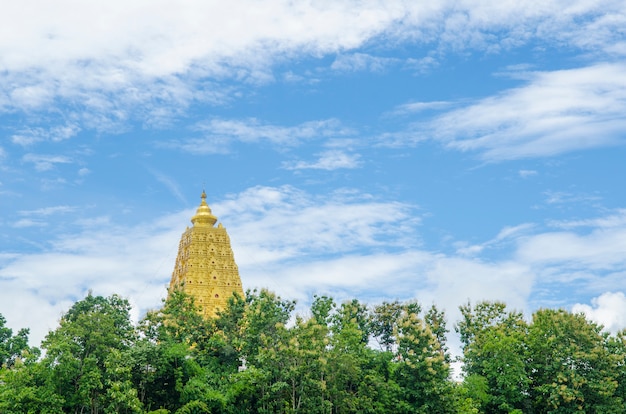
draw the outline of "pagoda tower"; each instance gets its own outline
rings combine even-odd
[[[217,311],[225,309],[229,298],[235,293],[243,297],[243,290],[242,285],[228,235],[225,229],[220,222],[215,228],[217,220],[206,202],[206,194],[203,190],[201,197],[201,202],[195,214],[191,219],[193,226],[186,229],[181,238],[178,252],[169,288],[170,292],[179,289],[193,297],[195,302],[205,317],[214,317]]]

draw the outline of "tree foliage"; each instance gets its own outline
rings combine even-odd
[[[575,314],[562,310],[542,309],[533,313],[531,320],[527,322],[521,313],[508,311],[502,302],[482,302],[473,307],[468,304],[461,307],[463,318],[456,326],[463,342],[465,379],[464,391],[481,413],[572,413],[576,412],[595,413],[616,413],[625,411],[623,390],[620,386],[620,380],[624,378],[624,343],[620,335],[613,337],[603,331],[601,326],[589,321],[581,314]]]
[[[424,311],[418,302],[384,302],[370,308],[356,299],[338,304],[329,296],[315,296],[308,314],[295,314],[295,303],[263,289],[231,298],[227,307],[211,320],[201,317],[191,297],[173,291],[160,309],[149,312],[136,326],[130,321],[128,301],[118,296],[103,297],[90,294],[73,305],[43,342],[44,356],[28,345],[27,329],[13,335],[0,315],[0,413],[148,413],[159,414],[192,413],[329,413],[616,413],[625,411],[626,383],[626,331],[612,336],[580,315],[560,310],[538,310],[528,319],[497,301],[461,305],[461,318],[455,327],[463,345],[463,381],[451,381],[446,314],[434,305]]]
[[[3,315],[0,315],[0,368],[11,368],[17,363],[23,362],[24,360],[35,359],[39,356],[39,349],[29,347],[28,342],[29,329],[20,329],[16,335],[13,335],[13,331],[6,326],[6,320]]]

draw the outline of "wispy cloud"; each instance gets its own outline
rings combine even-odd
[[[531,264],[545,266],[559,265],[564,268],[575,269],[599,270],[604,269],[621,269],[626,263],[626,258],[623,253],[626,249],[626,225],[609,228],[595,228],[590,232],[581,234],[571,231],[546,232],[521,239],[516,253],[520,261]]]
[[[67,125],[58,126],[45,129],[40,127],[22,129],[11,136],[11,141],[16,144],[23,146],[28,146],[41,141],[49,141],[56,142],[68,139],[74,137],[81,129],[75,124],[65,124]]]
[[[63,205],[59,206],[54,206],[41,208],[33,210],[23,210],[18,212],[19,215],[24,216],[48,216],[58,214],[64,214],[74,212],[78,208],[74,206]]]
[[[562,221],[553,220],[549,222],[550,226],[562,229],[573,229],[582,227],[593,228],[603,228],[626,227],[626,209],[618,209],[613,213],[602,217],[579,220],[568,220]]]
[[[281,258],[299,259],[308,254],[335,255],[352,251],[357,248],[391,246],[398,247],[409,241],[415,226],[419,224],[419,217],[411,216],[412,206],[399,203],[379,202],[373,200],[367,195],[341,191],[317,196],[313,196],[290,186],[277,187],[254,187],[225,202],[214,204],[213,212],[225,211],[222,221],[230,221],[229,228],[238,238],[233,237],[237,244],[248,251],[252,245],[257,252],[265,251],[270,258],[276,252],[280,252]],[[271,228],[292,229],[287,233],[277,235]]]
[[[521,178],[526,178],[538,175],[538,171],[534,170],[530,170],[522,169],[523,170],[519,170],[518,173]]]
[[[361,53],[355,53],[351,54],[340,54],[331,65],[331,69],[336,71],[349,72],[365,71],[380,72],[385,70],[390,65],[398,64],[399,60],[396,58],[387,58]]]
[[[148,171],[156,178],[156,180],[165,186],[181,203],[185,204],[187,203],[186,199],[182,193],[180,186],[173,178],[163,173],[152,168],[148,167]]]
[[[290,170],[313,169],[324,170],[349,169],[358,168],[361,164],[359,154],[347,153],[340,150],[330,150],[321,153],[316,161],[312,162],[299,161],[295,162],[287,162],[283,163],[283,167]]]
[[[119,0],[113,0],[97,6],[60,0],[52,8],[28,0],[20,5],[5,7],[0,18],[0,26],[13,35],[0,37],[0,111],[47,111],[53,107],[79,120],[81,128],[115,128],[129,119],[138,118],[148,124],[166,122],[194,102],[224,103],[245,90],[245,85],[273,81],[272,66],[286,58],[318,57],[336,54],[335,67],[344,70],[379,70],[390,62],[358,50],[366,44],[380,50],[403,42],[425,46],[437,56],[450,50],[475,49],[495,54],[539,39],[547,45],[575,47],[598,54],[616,56],[625,50],[621,32],[626,14],[622,3],[606,0],[597,2],[573,1],[564,6],[559,0],[544,1],[540,4],[491,0],[480,2],[406,2],[399,0],[336,1],[332,7],[320,7],[314,3],[271,0],[262,8],[250,0],[227,5],[194,1],[182,3],[163,1],[158,8],[143,2],[131,7]],[[420,66],[431,66],[436,58],[430,54],[422,59],[412,59]],[[16,140],[25,142],[36,137],[18,134]],[[40,10],[36,16],[29,12],[33,6]],[[75,13],[64,13],[71,8]]]
[[[25,219],[20,219],[13,223],[11,227],[18,228],[39,227],[44,227],[48,225],[48,223],[44,221],[40,220],[37,220],[29,218],[23,218]]]
[[[66,156],[58,155],[49,155],[28,153],[21,158],[25,162],[33,163],[36,170],[42,172],[50,170],[54,168],[56,164],[68,164],[73,162],[72,159]]]
[[[391,114],[399,115],[403,115],[421,112],[431,110],[440,110],[448,108],[454,104],[453,102],[441,101],[432,101],[428,102],[412,102],[400,105],[393,110]]]
[[[601,197],[594,195],[575,193],[568,192],[564,191],[544,191],[545,199],[545,203],[553,205],[565,204],[578,203],[588,203],[600,201]]]
[[[493,248],[502,247],[503,244],[513,242],[519,239],[522,235],[530,233],[535,227],[535,225],[531,223],[525,223],[515,226],[506,226],[492,239],[480,244],[468,245],[462,242],[458,243],[457,253],[462,256],[476,256],[483,252],[488,248]]]
[[[158,144],[166,147],[175,148],[195,154],[208,154],[225,153],[231,150],[231,146],[235,143],[251,144],[256,143],[268,143],[281,150],[298,145],[306,141],[332,138],[349,135],[353,133],[350,129],[343,127],[339,121],[332,119],[306,122],[295,126],[282,126],[263,123],[256,119],[236,120],[215,119],[196,125],[195,129],[202,134],[202,138],[192,138],[166,143]]]
[[[428,137],[439,141],[449,149],[477,152],[486,161],[496,161],[535,157],[544,157],[584,149],[625,144],[623,133],[626,129],[626,119],[623,115],[626,111],[626,66],[618,64],[600,64],[577,69],[533,73],[532,78],[526,85],[500,93],[459,109],[455,109],[434,118],[430,123],[415,125],[413,130],[382,137],[394,145],[416,143]]]

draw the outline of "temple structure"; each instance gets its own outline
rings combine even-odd
[[[217,220],[206,202],[206,194],[203,190],[201,197],[201,203],[191,221],[194,225],[186,229],[181,238],[177,257],[169,288],[169,292],[179,289],[192,296],[205,317],[215,317],[217,311],[225,308],[229,297],[236,293],[243,297],[243,290],[242,285],[228,235],[221,223],[215,227]]]

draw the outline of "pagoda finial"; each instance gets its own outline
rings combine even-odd
[[[206,201],[206,193],[203,189],[201,196],[201,201],[200,205],[197,210],[195,215],[193,216],[191,220],[194,226],[213,226],[217,221],[217,217],[213,215],[211,210]]]

